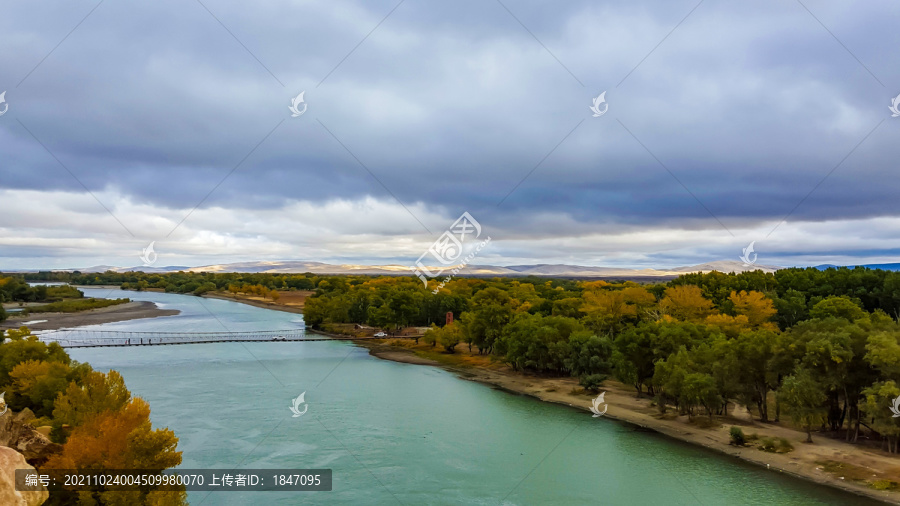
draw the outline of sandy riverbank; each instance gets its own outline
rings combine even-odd
[[[23,325],[34,331],[50,330],[123,321],[146,318],[152,318],[179,314],[180,310],[164,309],[158,308],[155,303],[147,301],[134,301],[123,304],[73,313],[37,313],[25,316],[17,316],[13,315],[0,324],[0,329],[18,328]]]
[[[217,293],[209,293],[201,295],[203,297],[234,301],[257,307],[299,314],[303,314],[303,305],[301,301],[299,304],[285,304],[278,302],[266,301],[259,297],[235,296],[236,295]]]
[[[671,411],[662,416],[647,398],[637,398],[633,388],[608,379],[602,388],[608,408],[606,417],[648,429],[682,441],[698,445],[783,473],[889,503],[900,504],[900,492],[877,490],[865,483],[880,480],[900,481],[900,459],[879,451],[849,444],[815,434],[813,444],[806,444],[804,433],[772,423],[761,423],[753,419],[745,408],[737,409],[727,417],[717,417],[712,427],[707,427],[707,416],[695,416],[693,422]],[[368,348],[373,356],[398,362],[439,366],[457,374],[460,378],[493,386],[508,392],[530,396],[543,401],[561,404],[588,412],[594,395],[584,393],[575,378],[544,378],[517,373],[503,366],[488,369],[479,367],[456,367],[417,355],[415,351],[400,346],[364,341],[357,344]],[[793,444],[795,450],[784,454],[764,452],[753,446],[737,447],[729,444],[731,426],[740,426],[746,435],[756,434],[760,437],[784,437]]]
[[[664,415],[646,398],[637,398],[633,388],[608,379],[602,387],[608,408],[605,417],[657,432],[684,442],[698,445],[779,472],[892,504],[900,504],[900,491],[877,490],[870,484],[881,479],[900,483],[900,458],[875,449],[845,443],[814,433],[814,444],[805,444],[805,433],[773,423],[761,423],[753,419],[746,408],[730,409],[728,417],[718,416],[710,427],[706,416],[695,416],[693,421],[670,410]],[[464,379],[478,382],[516,394],[527,395],[543,401],[561,404],[588,412],[594,395],[583,392],[575,378],[547,378],[521,374],[486,357],[468,353],[461,344],[459,353],[448,355],[421,344],[388,340],[359,340],[354,343],[367,349],[375,357],[404,363],[442,367]],[[761,437],[781,437],[790,441],[795,450],[782,454],[763,452],[753,445],[738,447],[730,445],[729,429],[733,426],[740,426],[746,435],[755,434]],[[263,307],[290,312],[295,308],[280,307],[277,302]],[[245,303],[249,301],[223,297]]]

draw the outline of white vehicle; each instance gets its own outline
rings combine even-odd
[[[384,332],[379,332],[373,335],[377,338],[382,337],[387,337],[387,334]]]

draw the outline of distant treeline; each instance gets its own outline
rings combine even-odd
[[[67,285],[53,286],[41,285],[31,286],[21,277],[11,276],[7,277],[0,275],[0,303],[17,302],[44,302],[59,303],[65,299],[83,299],[83,293],[75,288]],[[0,305],[0,321],[4,321],[8,316],[5,310]]]
[[[314,290],[324,277],[310,273],[302,274],[217,273],[203,273],[181,272],[158,274],[154,273],[132,272],[119,273],[110,271],[103,273],[83,273],[76,272],[48,272],[26,273],[19,276],[26,281],[48,281],[63,282],[79,285],[118,285],[124,289],[143,290],[152,288],[174,293],[201,295],[210,291],[225,291],[232,287],[234,292],[251,286],[265,288],[269,290]]]

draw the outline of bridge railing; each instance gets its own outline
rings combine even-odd
[[[304,329],[269,330],[256,331],[220,332],[127,332],[71,329],[42,333],[38,338],[44,342],[56,342],[65,348],[111,346],[128,346],[230,342],[269,341],[294,341],[303,340],[306,334]]]

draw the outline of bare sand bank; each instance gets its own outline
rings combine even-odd
[[[302,302],[298,305],[290,305],[279,302],[268,301],[258,297],[252,297],[219,293],[206,293],[201,297],[235,301],[252,306],[292,313],[302,314],[303,310]]]
[[[14,313],[5,321],[0,324],[0,329],[18,328],[24,325],[33,331],[52,330],[82,326],[164,316],[169,316],[179,314],[180,310],[164,309],[158,308],[155,303],[147,301],[133,301],[128,303],[73,313],[37,313],[25,316],[18,316]]]

